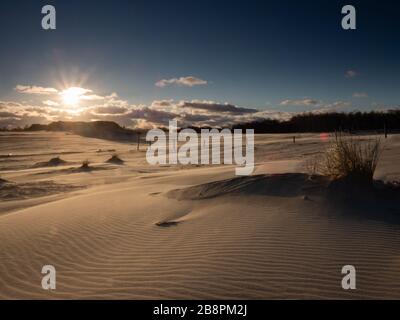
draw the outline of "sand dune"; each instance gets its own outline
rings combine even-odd
[[[36,163],[33,167],[51,167],[60,166],[64,166],[69,164],[68,162],[64,160],[59,157],[55,157],[53,158],[52,158],[48,161],[40,162]]]
[[[303,195],[305,196],[312,191],[313,195],[321,191],[321,187],[326,187],[329,180],[321,176],[310,177],[309,175],[300,173],[287,173],[285,174],[263,175],[245,176],[198,185],[181,190],[172,190],[168,192],[168,196],[182,200],[198,200],[219,197],[226,195],[238,195],[240,196],[251,195],[278,196],[283,197],[290,197]]]
[[[17,201],[0,201],[0,210],[0,299],[34,298],[69,299],[189,299],[290,298],[400,298],[400,223],[388,217],[377,207],[375,216],[352,215],[326,198],[327,182],[322,178],[310,179],[305,173],[304,162],[310,155],[324,150],[325,146],[318,136],[304,135],[298,138],[296,145],[291,144],[289,135],[257,136],[256,173],[253,177],[234,177],[234,167],[151,167],[146,164],[143,152],[132,152],[132,146],[69,135],[58,139],[57,144],[65,150],[81,142],[81,154],[66,155],[65,160],[78,162],[88,158],[94,165],[102,165],[111,156],[95,152],[99,149],[115,149],[124,161],[124,166],[113,165],[113,170],[106,170],[68,174],[57,169],[42,168],[8,171],[1,176],[6,180],[24,183],[35,173],[43,171],[52,176],[53,183],[81,184],[87,187],[76,192],[60,194],[43,202],[39,197],[24,208],[18,208]],[[385,151],[376,178],[399,178],[397,166],[394,162],[400,156],[400,137],[392,136],[388,142],[390,152]],[[353,263],[357,269],[357,291],[346,292],[341,287],[341,266]],[[57,271],[57,290],[50,292],[41,289],[41,267],[47,264],[54,265]],[[47,155],[35,160],[46,161]]]

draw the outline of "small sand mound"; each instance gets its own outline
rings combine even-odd
[[[33,198],[46,196],[50,195],[78,190],[84,187],[80,186],[64,184],[58,184],[52,181],[39,181],[41,182],[21,183],[5,183],[1,185],[0,192],[0,201],[20,200]]]
[[[47,175],[60,174],[66,174],[87,173],[91,173],[97,171],[99,171],[112,170],[116,168],[110,167],[102,167],[100,166],[94,167],[87,164],[83,164],[79,167],[77,167],[67,168],[58,170],[54,170],[43,172],[35,173],[32,175],[39,176]]]
[[[291,173],[287,174],[260,175],[241,177],[204,184],[199,185],[183,189],[169,191],[166,196],[180,200],[197,200],[206,199],[229,195],[265,195],[287,197],[302,196],[306,193],[318,194],[321,190],[325,190],[329,182],[328,179],[322,176],[314,176],[312,180],[309,175],[298,173]]]
[[[59,157],[53,157],[55,158],[51,158],[49,161],[45,162],[40,162],[34,165],[34,167],[48,167],[59,166],[68,164],[68,162],[63,160]]]
[[[50,159],[48,163],[49,163],[49,165],[55,166],[62,165],[66,163],[67,162],[63,160],[59,157],[55,157],[55,158]]]
[[[125,162],[121,159],[120,159],[118,155],[114,154],[111,158],[106,161],[108,163],[119,165],[123,165],[124,163]]]

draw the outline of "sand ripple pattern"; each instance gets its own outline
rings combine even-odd
[[[80,196],[31,208],[0,217],[0,299],[48,298],[57,299],[208,299],[327,298],[400,298],[400,227],[382,222],[332,217],[320,210],[317,204],[306,202],[298,198],[284,198],[284,206],[280,197],[236,197],[199,201],[195,204],[150,195],[144,191],[126,189]],[[341,267],[346,264],[354,264],[358,272],[356,291],[346,292],[341,289]],[[57,268],[57,290],[50,292],[41,289],[41,267],[48,263]],[[156,222],[169,219],[180,223],[167,228],[157,227]]]

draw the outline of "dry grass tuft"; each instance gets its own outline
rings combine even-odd
[[[90,168],[89,164],[90,166],[90,164],[89,160],[84,160],[82,163],[81,167],[79,168],[84,169],[86,170]]]
[[[350,138],[346,138],[342,136],[338,136],[336,140],[327,151],[324,156],[321,167],[321,173],[330,177],[335,180],[340,179],[344,179],[357,183],[370,184],[373,182],[373,178],[379,159],[382,150],[380,140],[374,140],[367,142],[363,142]]]
[[[316,175],[320,173],[321,169],[320,170],[321,164],[320,166],[321,160],[321,155],[317,155],[307,159],[305,163],[305,169],[306,171],[311,177]]]

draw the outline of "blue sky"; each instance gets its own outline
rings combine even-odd
[[[205,101],[263,110],[277,110],[283,112],[297,112],[328,108],[336,105],[344,110],[365,110],[396,107],[399,101],[400,65],[400,19],[400,6],[394,1],[308,1],[226,1],[221,0],[183,1],[124,1],[100,1],[88,0],[38,1],[2,0],[0,4],[0,101],[9,103],[6,110],[10,112],[10,102],[22,103],[36,107],[43,106],[44,97],[16,89],[17,85],[55,88],[61,92],[69,87],[79,87],[91,90],[91,94],[105,97],[117,92],[119,102],[124,101],[129,105],[150,107],[154,101],[174,100],[173,108],[181,101]],[[53,4],[57,11],[57,29],[53,31],[41,30],[41,7],[46,4]],[[346,4],[353,4],[357,10],[357,30],[344,31],[341,27],[341,7]]]

